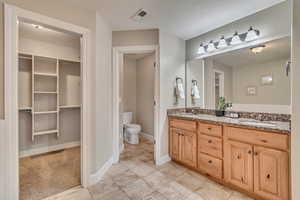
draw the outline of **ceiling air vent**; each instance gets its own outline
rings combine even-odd
[[[137,11],[131,18],[132,19],[135,21],[142,21],[146,16],[147,15],[147,11],[145,9],[141,9]]]

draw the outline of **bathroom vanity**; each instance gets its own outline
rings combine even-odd
[[[217,117],[213,115],[183,113],[177,113],[169,114],[169,152],[172,160],[183,165],[199,172],[217,182],[247,194],[257,199],[274,200],[288,200],[290,192],[289,186],[290,180],[289,176],[290,140],[290,122],[261,122],[248,119],[232,119],[224,117]]]

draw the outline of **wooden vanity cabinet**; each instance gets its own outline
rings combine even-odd
[[[180,162],[187,166],[194,168],[196,168],[197,164],[197,139],[196,126],[196,122],[187,121],[183,120],[171,120],[170,123],[170,155],[172,159],[178,162]]]
[[[240,128],[224,127],[224,142],[225,146],[224,153],[224,175],[225,181],[231,184],[254,194],[265,199],[280,200],[289,200],[289,168],[288,149],[284,149],[283,147],[287,148],[286,144],[287,140],[286,135],[260,131],[254,131]],[[282,138],[281,142],[277,137]],[[259,136],[257,140],[255,134]],[[262,142],[266,146],[261,146]],[[255,133],[253,135],[248,133]]]
[[[205,123],[188,120],[183,120],[174,118],[170,118],[169,140],[170,155],[173,160],[213,178],[220,183],[241,190],[257,199],[274,200],[289,200],[290,193],[289,190],[289,152],[290,147],[288,135],[247,129],[214,124]]]

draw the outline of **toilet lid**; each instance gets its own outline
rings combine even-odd
[[[129,128],[139,128],[141,126],[137,124],[126,124],[125,126]]]

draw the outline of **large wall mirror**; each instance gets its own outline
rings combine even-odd
[[[187,94],[186,103],[186,107],[193,107],[209,109],[215,109],[217,108],[220,97],[225,97],[227,102],[231,102],[233,105],[232,110],[237,111],[260,112],[290,114],[291,92],[291,83],[288,66],[290,62],[291,52],[291,45],[290,37],[286,37],[279,39],[270,41],[262,44],[236,50],[200,59],[188,61],[186,65],[186,87]]]

